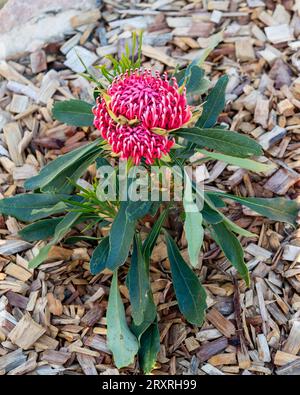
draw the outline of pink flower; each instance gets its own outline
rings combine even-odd
[[[110,98],[109,103],[103,98],[98,98],[97,103],[93,110],[95,127],[100,130],[103,138],[108,141],[113,152],[120,155],[121,159],[133,158],[135,164],[139,164],[143,157],[147,164],[152,164],[155,158],[160,158],[169,152],[174,143],[174,139],[168,137],[167,133],[159,134],[155,133],[155,128],[167,131],[178,128],[189,121],[192,115],[190,108],[187,104],[185,89],[181,94],[178,90],[178,86],[175,77],[168,81],[166,73],[161,78],[157,72],[156,77],[152,76],[151,70],[140,70],[120,75],[113,80],[106,93]]]

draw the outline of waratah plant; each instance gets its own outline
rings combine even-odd
[[[27,223],[20,232],[20,237],[28,241],[46,240],[45,244],[28,265],[36,269],[47,257],[52,246],[65,241],[72,227],[85,223],[81,229],[98,229],[104,227],[110,230],[109,235],[98,238],[85,237],[83,230],[81,237],[92,245],[97,244],[90,261],[90,272],[95,275],[109,269],[112,276],[107,311],[107,340],[118,369],[131,364],[137,355],[140,368],[147,373],[153,369],[160,346],[157,313],[150,285],[151,254],[158,237],[164,237],[166,242],[173,286],[180,312],[190,324],[201,326],[205,315],[206,292],[196,271],[204,235],[212,237],[234,267],[236,275],[249,286],[250,279],[239,238],[256,236],[240,227],[224,215],[224,209],[230,199],[272,220],[295,224],[299,207],[296,202],[282,198],[270,199],[234,196],[215,189],[206,190],[193,172],[197,164],[202,164],[210,160],[219,160],[258,173],[272,170],[272,166],[259,158],[264,152],[259,144],[247,136],[228,130],[227,125],[218,123],[218,117],[225,104],[225,91],[228,80],[226,74],[213,84],[205,77],[202,65],[219,36],[212,38],[213,45],[184,69],[165,72],[162,76],[152,70],[144,69],[141,64],[141,39],[133,35],[132,56],[127,48],[119,61],[109,56],[112,67],[100,66],[94,72],[84,74],[94,86],[94,103],[72,100],[55,103],[52,115],[58,120],[72,125],[94,127],[99,138],[64,155],[49,163],[35,176],[26,181],[24,187],[28,192],[0,200],[0,212]],[[183,224],[188,247],[189,261],[184,260],[177,245],[180,236],[169,232],[165,224],[169,214],[175,207]],[[118,284],[118,269],[125,265],[121,273],[127,273],[126,282],[130,298],[132,320],[128,326]],[[88,188],[80,180],[95,161],[98,176]],[[150,182],[156,173],[160,173],[154,188]],[[170,189],[169,199],[165,194],[167,184]],[[80,236],[67,239],[77,242]],[[148,224],[151,217],[152,229]]]

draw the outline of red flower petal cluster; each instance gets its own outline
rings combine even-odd
[[[154,77],[150,70],[140,70],[120,75],[113,80],[106,93],[110,96],[109,104],[101,97],[97,100],[97,104],[93,110],[95,127],[101,131],[101,135],[111,146],[113,152],[120,155],[121,159],[133,158],[135,164],[139,164],[143,157],[147,164],[152,164],[155,158],[160,158],[169,152],[174,143],[174,139],[167,136],[155,133],[155,128],[170,130],[179,128],[191,119],[191,111],[187,103],[185,91],[179,92],[175,77],[169,81],[166,74],[162,77],[157,73]],[[125,119],[129,122],[118,122],[117,119]]]

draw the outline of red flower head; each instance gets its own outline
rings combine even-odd
[[[179,92],[177,83],[175,78],[171,78],[172,86],[168,80],[166,73],[161,78],[158,73],[152,77],[151,70],[140,70],[120,75],[114,79],[107,91],[109,101],[104,98],[98,98],[97,103],[93,110],[95,127],[100,130],[103,138],[108,141],[113,152],[120,155],[121,159],[133,158],[135,164],[139,164],[143,157],[147,164],[152,164],[155,158],[160,158],[169,152],[174,143],[174,139],[168,137],[165,133],[161,134],[155,133],[155,128],[167,131],[179,128],[191,119],[191,111],[187,103],[185,91]]]

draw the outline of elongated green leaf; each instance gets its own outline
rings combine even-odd
[[[256,234],[252,233],[241,227],[236,224],[224,215],[222,213],[223,221],[228,229],[239,235],[246,237],[258,237]]]
[[[67,178],[79,178],[91,161],[101,152],[102,148],[99,146],[100,140],[96,140],[95,142],[88,144],[83,147],[80,147],[66,154],[59,157],[45,166],[38,175],[27,180],[24,185],[26,189],[33,190],[41,189],[42,190],[55,190],[62,189],[67,186],[67,190],[74,187],[69,185]]]
[[[225,92],[226,86],[228,82],[228,77],[225,75],[220,78],[212,90],[211,90],[206,99],[203,106],[203,111],[195,126],[201,128],[209,128],[213,127],[216,123],[219,115],[224,108],[225,104]],[[195,143],[190,143],[184,152],[187,153],[195,148]]]
[[[130,268],[127,276],[129,293],[130,297],[130,301],[132,308],[132,314],[133,320],[135,325],[139,325],[143,322],[145,313],[147,306],[149,295],[151,291],[149,278],[149,274],[147,271],[147,266],[142,251],[141,242],[136,235],[134,239],[134,244]]]
[[[53,244],[51,242],[40,249],[37,255],[29,262],[28,267],[31,269],[37,268],[40,265],[47,259],[48,255]]]
[[[152,370],[154,368],[158,353],[160,349],[160,336],[157,321],[156,319],[149,327],[142,336],[140,341],[139,358],[140,365],[142,369],[145,374],[149,374]]]
[[[130,221],[134,221],[144,217],[147,213],[148,214],[152,206],[153,202],[151,201],[137,201],[133,202],[134,201],[130,202],[126,209],[126,215]]]
[[[59,217],[51,218],[38,221],[24,227],[19,233],[22,239],[28,241],[45,240],[50,237],[54,235],[57,224],[62,221],[63,217]],[[89,240],[97,240],[99,239],[88,236],[80,235],[82,236],[75,236],[71,237],[64,241],[66,244],[73,244],[80,240],[84,239]],[[99,221],[99,217],[95,215],[94,217],[90,216],[82,215],[73,225],[75,226],[80,223],[87,221],[95,220]],[[106,221],[101,221],[98,227],[106,226],[110,223]],[[71,241],[71,239],[75,239],[73,243]]]
[[[201,53],[192,63],[201,66],[209,55],[217,46],[223,39],[223,31],[222,31],[215,34],[210,37],[209,42],[206,48],[203,49]]]
[[[219,196],[215,195],[209,195],[209,197],[213,205],[217,208],[225,208],[226,206],[226,204]],[[205,192],[204,195],[207,195]]]
[[[155,202],[157,201],[153,202],[152,201],[152,205],[149,211],[150,216],[154,217],[159,209],[161,204],[159,201]]]
[[[204,70],[199,67],[196,65],[191,65],[189,71],[189,78],[186,84],[187,93],[196,94],[196,93],[201,86],[202,79],[203,79],[205,74]]]
[[[224,74],[218,81],[214,87],[210,92],[207,97],[203,107],[203,111],[201,116],[196,123],[196,126],[200,128],[209,128],[213,127],[216,123],[219,115],[225,106],[225,91],[228,81],[228,76]]]
[[[106,264],[106,267],[113,271],[119,267],[119,266],[123,265],[127,258],[135,231],[135,221],[130,221],[126,215],[126,209],[129,203],[126,201],[122,201],[120,205],[119,211],[113,222],[111,229],[109,241],[110,246]]]
[[[202,215],[193,199],[192,188],[188,175],[186,175],[186,186],[183,199],[183,204],[185,212],[185,218],[184,227],[187,241],[188,245],[188,251],[191,264],[195,268],[198,264],[199,256],[201,248],[203,242],[204,232],[202,224]]]
[[[81,241],[85,241],[89,243],[94,245],[95,243],[96,245],[99,240],[99,238],[90,236],[79,235],[81,236],[71,236],[64,239],[64,244],[68,245],[72,245],[77,243]]]
[[[220,223],[212,225],[213,230],[212,235],[214,239],[220,247],[226,257],[232,264],[237,270],[241,276],[245,281],[248,286],[250,281],[248,269],[244,261],[244,254],[243,249],[239,241],[235,235],[226,227],[225,223]]]
[[[106,267],[106,263],[109,250],[109,236],[107,236],[100,240],[100,241],[93,253],[90,262],[90,270],[91,274],[95,275],[99,273],[105,269]]]
[[[78,220],[82,213],[78,212],[69,212],[59,223],[56,227],[55,230],[54,238],[54,242],[57,243],[62,239],[71,228]]]
[[[210,224],[215,224],[221,222],[222,222],[223,218],[220,212],[207,204],[205,201],[204,204],[202,211],[203,219]]]
[[[28,241],[45,240],[50,237],[54,235],[55,229],[57,225],[62,219],[61,217],[56,217],[58,218],[54,218],[41,220],[26,226],[21,230],[18,233],[20,237],[24,240]]]
[[[5,198],[0,200],[0,213],[3,214],[12,216],[16,218],[21,221],[30,222],[38,220],[50,216],[48,215],[57,214],[63,212],[66,208],[66,204],[61,204],[61,201],[68,198],[68,195],[60,194],[55,195],[53,194],[43,194],[35,193],[29,194],[19,194],[13,197]]]
[[[151,289],[148,295],[147,302],[147,304],[144,313],[144,317],[143,322],[139,325],[135,325],[133,321],[131,328],[132,331],[135,335],[140,342],[140,340],[142,335],[149,327],[154,321],[157,315],[157,312],[153,297]]]
[[[195,95],[199,96],[206,92],[209,88],[210,82],[205,76],[204,70],[199,67],[200,66],[194,65],[190,67],[190,74],[188,80],[186,84],[187,98],[189,103],[193,103],[193,98]]]
[[[33,215],[37,215],[41,216],[46,217],[58,212],[64,212],[66,209],[66,203],[61,201],[57,203],[54,206],[41,208],[37,209],[33,209],[31,213]]]
[[[113,278],[110,290],[107,311],[107,333],[108,347],[113,353],[115,363],[118,369],[130,365],[134,360],[134,358],[138,351],[138,342],[136,338],[129,329],[126,320],[125,312],[118,287],[118,283],[117,272],[115,272]]]
[[[47,259],[51,247],[58,243],[69,231],[73,225],[78,219],[82,214],[79,212],[69,212],[58,224],[55,229],[54,238],[45,246],[41,248],[39,252],[29,263],[29,268],[35,268],[39,266],[43,262]]]
[[[199,152],[203,153],[207,157],[213,159],[222,161],[226,163],[234,165],[239,167],[242,168],[250,170],[254,172],[267,172],[275,168],[276,167],[275,165],[265,164],[250,159],[231,156],[230,156],[214,152],[210,152],[205,150],[199,150]]]
[[[75,100],[71,100],[58,102],[55,103],[52,111],[54,118],[58,120],[63,123],[70,125],[79,126],[89,126],[93,125],[94,116],[92,112],[93,105],[89,103],[79,100]]]
[[[178,248],[175,242],[167,232],[165,232],[166,241],[167,245],[168,255],[170,261],[173,283],[174,288],[180,311],[190,324],[200,325],[203,323],[205,310],[207,306],[206,303],[206,293],[198,278],[195,274],[189,267],[182,257]]]
[[[167,216],[168,210],[169,209],[165,209],[155,223],[151,231],[146,239],[143,244],[142,248],[142,252],[144,260],[148,278],[149,278],[149,273],[150,259],[152,251],[154,247],[162,226]],[[140,341],[142,335],[153,322],[156,316],[156,307],[153,300],[153,296],[150,288],[149,292],[147,294],[147,300],[144,312],[143,322],[139,325],[132,324],[132,331]],[[128,288],[130,288],[130,284],[128,284]]]
[[[179,129],[174,132],[174,135],[185,139],[191,143],[193,143],[202,148],[207,148],[216,150],[225,154],[240,157],[257,156],[261,155],[262,151],[261,146],[254,140],[244,135],[234,132],[218,128],[212,129],[202,129],[195,127],[193,128],[185,128]]]
[[[223,40],[223,32],[219,32],[219,33],[212,35],[209,41],[207,48],[203,49],[198,57],[196,58],[184,69],[175,74],[175,77],[178,82],[179,86],[180,86],[184,83],[188,82],[191,74],[191,70],[193,66],[197,66],[200,68],[213,49]]]
[[[253,198],[255,197],[245,198],[236,196],[224,193],[214,192],[207,192],[208,196],[212,196],[216,195],[222,198],[228,198],[232,200],[236,201],[248,207],[252,210],[263,216],[265,216],[275,221],[287,222],[294,225],[296,224],[296,222],[300,208],[300,204],[294,200],[289,200],[285,198],[278,197],[274,198]]]
[[[74,184],[86,170],[94,161],[97,157],[99,155],[99,151],[94,150],[93,152],[88,154],[81,158],[75,163],[71,166],[62,170],[60,174],[52,181],[46,186],[42,188],[43,191],[47,191],[57,193],[57,192],[64,193],[71,193],[74,189]]]
[[[219,200],[220,199],[217,195],[208,195],[205,191],[204,196],[204,204],[202,212],[205,220],[210,224],[216,224],[222,222],[224,222],[227,228],[240,235],[247,237],[257,237],[257,235],[246,230],[246,229],[242,228],[236,224],[228,218],[221,212],[217,208],[214,204],[213,200],[216,196]],[[218,199],[217,204],[222,208]]]
[[[153,226],[151,231],[147,237],[143,244],[143,254],[145,258],[147,265],[149,266],[150,259],[152,251],[154,247],[158,237],[161,230],[161,228],[166,218],[168,213],[168,209],[165,209],[161,214],[160,216]]]
[[[108,160],[109,159],[107,159],[103,157],[98,157],[95,162],[96,162],[96,168],[98,169],[104,166],[108,166],[112,167]]]

